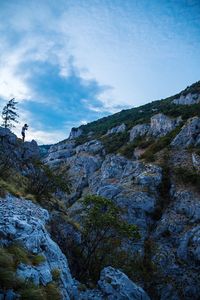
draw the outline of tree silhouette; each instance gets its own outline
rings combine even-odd
[[[16,104],[19,103],[15,101],[15,98],[14,98],[10,100],[9,100],[7,104],[4,107],[2,112],[2,116],[3,122],[2,126],[6,128],[10,128],[15,127],[13,124],[13,122],[18,123],[17,119],[19,116],[16,112]]]

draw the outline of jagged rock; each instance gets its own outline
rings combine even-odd
[[[148,296],[142,288],[138,286],[128,278],[125,274],[118,270],[111,267],[106,267],[101,271],[100,280],[98,281],[98,285],[105,298],[109,300],[121,300],[125,299],[130,300],[150,300],[149,296]]]
[[[179,125],[181,121],[181,117],[174,119],[171,118],[161,113],[158,113],[151,118],[151,123],[150,134],[156,137],[159,137],[164,136],[173,130]]]
[[[100,141],[96,140],[92,140],[92,141],[87,142],[84,144],[76,147],[76,154],[80,153],[81,152],[86,152],[86,153],[94,155],[98,153],[101,154],[102,154],[104,147],[102,143]]]
[[[175,147],[179,147],[186,148],[192,145],[192,146],[196,146],[200,145],[200,118],[198,117],[194,117],[190,119],[189,119],[185,125],[184,125],[179,133],[173,140],[171,143],[171,145]]]
[[[106,134],[107,135],[119,133],[123,133],[126,129],[126,126],[123,122],[121,125],[114,127],[108,130]]]
[[[43,255],[45,260],[46,261],[36,267],[30,267],[22,264],[19,266],[18,273],[23,279],[33,278],[37,284],[38,283],[37,278],[38,277],[40,283],[44,285],[51,281],[52,276],[51,273],[54,269],[58,269],[60,272],[59,286],[63,296],[63,299],[71,299],[76,296],[76,292],[67,261],[57,244],[52,240],[45,228],[45,224],[49,218],[48,212],[45,210],[29,201],[21,199],[8,195],[6,199],[0,199],[0,232],[3,232],[3,237],[0,241],[1,245],[7,245],[14,242],[22,243],[23,246],[31,253]],[[10,225],[16,230],[12,232],[12,236],[10,236]],[[36,276],[36,271],[38,275]]]
[[[182,95],[178,98],[173,100],[173,103],[179,105],[191,105],[196,104],[200,102],[200,94],[195,93],[195,94],[188,93],[187,95]]]
[[[72,128],[70,133],[69,138],[70,140],[75,139],[82,135],[83,132],[82,129],[78,128]]]
[[[64,162],[68,158],[74,155],[75,153],[75,142],[73,141],[64,141],[62,142],[51,146],[48,152],[48,154],[44,159],[43,161],[51,166],[56,165],[58,165]]]
[[[132,142],[137,138],[145,135],[149,132],[150,128],[150,125],[146,124],[139,124],[135,126],[131,129],[130,134],[130,142]]]
[[[101,166],[102,162],[102,159],[98,156],[87,155],[85,156],[78,155],[70,158],[67,161],[69,167],[68,176],[73,188],[72,191],[76,191],[83,190],[84,187],[88,186],[88,181],[89,177],[93,175],[94,172],[98,170]]]

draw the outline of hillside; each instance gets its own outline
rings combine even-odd
[[[0,225],[1,238],[0,259],[0,296],[5,297],[12,293],[12,299],[35,299],[106,299],[181,300],[200,299],[199,263],[200,259],[200,140],[200,81],[172,97],[118,113],[72,130],[68,139],[51,146],[42,146],[40,150],[35,142],[24,143],[7,129],[0,128],[0,214],[2,221]]]
[[[149,121],[151,117],[156,111],[170,116],[175,117],[182,115],[183,119],[186,119],[195,115],[200,115],[200,104],[193,106],[189,106],[185,107],[181,106],[176,106],[173,102],[173,100],[178,99],[182,96],[185,96],[189,94],[200,94],[200,81],[198,81],[181,92],[180,93],[170,97],[152,102],[136,108],[128,109],[104,118],[98,120],[90,123],[86,125],[81,125],[80,127],[83,131],[84,135],[90,132],[94,132],[94,135],[101,135],[106,133],[110,129],[121,124],[121,123],[125,123],[129,130],[133,126],[139,123],[145,123]]]

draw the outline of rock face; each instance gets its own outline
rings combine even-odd
[[[186,148],[190,146],[199,146],[200,144],[200,119],[199,117],[196,117],[189,119],[185,125],[184,125],[179,133],[173,140],[171,143],[172,146],[177,147],[181,147]]]
[[[199,193],[176,185],[174,177],[167,173],[167,178],[169,182],[165,182],[166,176],[161,167],[155,163],[146,163],[142,161],[130,160],[118,154],[106,154],[101,140],[93,140],[78,146],[73,144],[71,154],[59,158],[59,149],[57,144],[54,153],[58,163],[68,165],[68,174],[71,185],[71,192],[66,201],[69,206],[67,211],[70,218],[76,222],[80,222],[80,210],[82,206],[82,198],[88,194],[99,195],[110,199],[123,210],[122,216],[128,223],[138,225],[141,239],[138,241],[123,245],[123,249],[135,258],[143,260],[150,256],[156,271],[151,270],[152,274],[152,281],[144,283],[143,278],[138,281],[147,290],[152,299],[169,300],[182,300],[199,299],[200,292],[199,269],[200,248],[199,243],[199,228],[200,212],[199,208],[200,198]],[[172,142],[173,147],[169,150],[169,167],[174,166],[196,168],[198,173],[200,163],[198,154],[189,152],[186,148],[190,145],[198,147],[200,138],[200,118],[196,117],[191,119],[185,124]],[[80,293],[80,299],[117,299],[118,295],[123,295],[122,289],[128,287],[127,279],[122,280],[125,284],[119,284],[118,278],[124,278],[125,274],[117,276],[118,271],[108,271],[101,278],[97,289]],[[181,118],[173,119],[162,114],[158,114],[152,117],[150,125],[144,124],[134,126],[131,131],[131,142],[139,136],[144,136],[158,138],[166,135],[180,125]],[[62,240],[70,238],[77,246],[82,238],[73,228],[65,227],[63,223],[63,227],[59,227],[62,232]],[[50,152],[46,160],[50,166],[53,160],[49,159],[54,152]],[[126,294],[121,299],[136,299],[130,297],[137,297]],[[71,141],[60,143],[59,147],[66,147]],[[108,274],[113,273],[115,279],[109,278]],[[57,235],[58,243],[60,237]],[[118,293],[115,293],[115,286]],[[106,294],[108,290],[111,294]],[[149,249],[146,247],[150,244]]]
[[[159,137],[164,136],[173,130],[180,124],[181,120],[181,118],[173,119],[161,113],[154,115],[151,119],[151,125],[150,134],[156,137]]]
[[[125,131],[126,130],[126,126],[123,122],[121,125],[114,127],[111,129],[107,131],[106,135],[114,134],[119,133],[121,133]]]
[[[82,131],[80,128],[72,128],[70,133],[69,138],[70,140],[75,139],[82,135],[83,132]]]
[[[12,197],[8,195],[6,199],[0,199],[0,232],[1,236],[0,245],[7,245],[14,242],[21,243],[30,253],[43,255],[45,261],[37,266],[33,266],[22,264],[19,265],[17,272],[18,276],[25,280],[32,279],[36,285],[40,284],[45,285],[52,281],[52,270],[58,269],[60,272],[59,286],[63,296],[63,299],[73,299],[76,295],[76,289],[74,286],[74,282],[71,276],[67,261],[57,244],[52,240],[45,228],[45,225],[49,218],[48,212],[37,205],[34,204],[30,201]]]
[[[0,140],[1,144],[0,151],[1,151],[9,158],[12,163],[12,166],[18,169],[19,169],[22,164],[27,164],[27,165],[31,163],[31,160],[40,158],[39,157],[39,148],[36,142],[37,141],[32,140],[31,142],[26,142],[22,143],[22,141],[18,140],[17,139],[16,135],[12,133],[9,129],[0,127]]]
[[[137,138],[145,135],[149,132],[150,128],[150,125],[146,124],[139,124],[135,126],[131,129],[130,134],[130,142],[132,142]]]
[[[200,243],[199,237],[200,231],[199,223],[200,217],[200,196],[192,193],[191,191],[176,189],[172,192],[172,198],[173,200],[163,215],[154,233],[155,249],[153,260],[161,274],[160,276],[171,278],[172,282],[176,282],[176,287],[170,287],[171,293],[174,294],[176,289],[179,295],[175,299],[194,299],[195,300],[199,299],[200,289],[198,271],[199,273]],[[165,294],[169,293],[169,286],[166,291],[165,289]],[[173,299],[173,297],[165,298],[163,299]]]
[[[133,127],[130,132],[130,142],[132,142],[139,137],[144,136],[152,136],[155,138],[161,137],[166,135],[176,128],[178,126],[179,126],[182,121],[181,117],[174,119],[171,118],[161,113],[159,113],[151,117],[151,121],[149,126],[149,124],[139,124]]]
[[[97,299],[101,300],[105,299],[112,300],[125,300],[123,299],[130,300],[150,300],[149,296],[147,295],[143,289],[138,286],[133,282],[122,272],[118,270],[111,267],[105,267],[101,272],[100,279],[98,282],[98,289],[84,292],[80,294],[80,300],[87,299]]]
[[[9,144],[16,145],[17,139],[15,135],[7,128],[0,127],[0,137],[1,141],[7,141]]]
[[[138,286],[134,283],[123,273],[122,272],[111,267],[106,267],[108,268],[103,269],[98,284],[101,290],[107,299],[112,300],[116,299],[121,300],[121,299],[134,300],[150,300],[150,299],[143,289]]]
[[[61,163],[62,162],[64,162],[66,158],[73,156],[75,153],[75,142],[70,140],[71,141],[64,141],[64,142],[53,145],[52,145],[48,151],[48,155],[44,158],[44,163],[46,163],[50,165],[50,166],[54,166]]]
[[[187,95],[182,95],[178,98],[174,100],[173,101],[174,104],[181,105],[191,105],[196,104],[200,102],[200,94],[195,93],[195,94],[188,93]]]

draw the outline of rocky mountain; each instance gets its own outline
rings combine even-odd
[[[155,101],[141,107],[130,109],[77,128],[73,128],[69,138],[49,147],[42,147],[42,158],[40,158],[39,149],[35,142],[23,143],[8,130],[0,128],[1,145],[0,152],[0,234],[1,238],[0,269],[0,278],[5,278],[5,269],[12,273],[11,280],[2,281],[0,296],[10,293],[14,300],[21,295],[22,299],[50,299],[50,293],[57,299],[134,299],[187,300],[200,298],[200,123],[200,81],[178,94],[164,100]],[[17,262],[13,257],[13,246],[25,254]],[[25,288],[15,282],[16,278],[29,283]],[[8,257],[9,265],[5,265],[2,256]],[[27,298],[27,293],[32,295]]]

